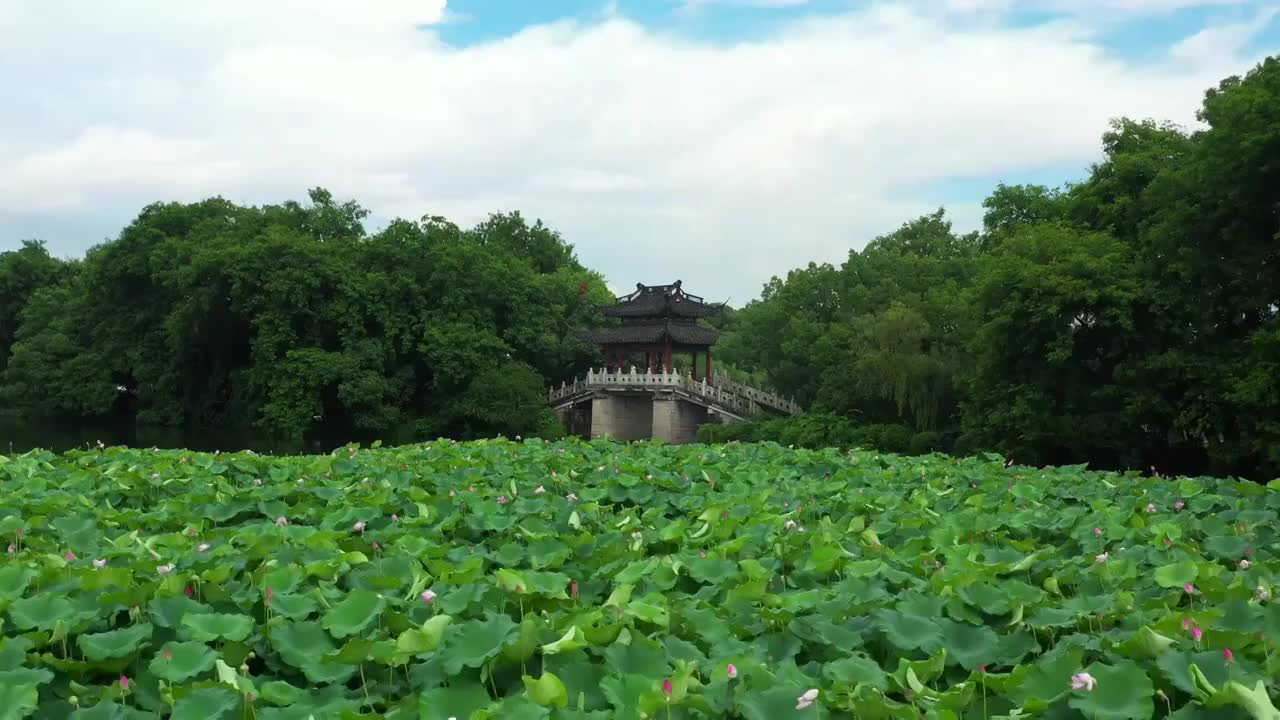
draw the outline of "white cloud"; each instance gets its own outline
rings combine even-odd
[[[1095,157],[1106,122],[1117,115],[1150,116],[1191,124],[1203,90],[1249,66],[1240,43],[1210,43],[1219,53],[1182,51],[1160,63],[1127,63],[1098,48],[1075,22],[1011,30],[992,23],[961,26],[908,2],[883,2],[849,15],[788,23],[770,37],[740,44],[706,43],[650,30],[616,17],[593,23],[560,22],[466,49],[451,48],[415,26],[448,20],[443,0],[187,3],[134,0],[110,4],[0,0],[0,84],[8,93],[0,127],[0,228],[18,228],[0,239],[2,248],[62,219],[117,217],[122,225],[145,203],[222,195],[241,202],[279,202],[318,184],[360,201],[382,218],[440,213],[465,224],[496,210],[519,210],[556,228],[617,287],[682,278],[695,293],[745,302],[770,275],[815,260],[840,260],[850,248],[948,200],[921,191],[935,182],[1054,166],[1084,167]],[[968,224],[980,217],[976,207],[952,208]],[[76,250],[120,229],[116,225],[84,238]],[[1086,0],[1090,5],[1152,3],[1158,0]],[[947,0],[969,6],[1001,0]]]
[[[1184,63],[1193,67],[1212,61],[1214,57],[1236,56],[1250,44],[1280,13],[1280,8],[1272,7],[1258,13],[1248,20],[1240,22],[1207,27],[1193,35],[1182,40],[1171,49],[1171,56]]]

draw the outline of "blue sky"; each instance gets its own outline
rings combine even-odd
[[[529,26],[565,20],[593,23],[609,15],[621,16],[657,30],[680,34],[699,40],[730,43],[760,39],[777,30],[780,24],[801,19],[818,20],[867,6],[868,2],[856,0],[801,0],[759,3],[718,0],[690,3],[675,0],[455,0],[449,4],[451,19],[437,30],[446,41],[459,47],[489,42],[514,34]],[[1166,51],[1171,45],[1211,24],[1243,21],[1251,17],[1265,4],[1246,2],[1192,4],[1161,12],[1135,13],[1114,13],[1098,36],[1099,43],[1124,57],[1149,59]],[[1028,2],[1012,3],[1014,9],[1000,20],[1012,26],[1026,26],[1074,16],[1071,12]],[[1275,19],[1251,41],[1252,49],[1280,48],[1280,19]]]
[[[448,0],[234,0],[176,5],[160,0],[124,0],[109,7],[81,0],[0,1],[0,81],[13,112],[0,114],[0,251],[37,236],[68,257],[115,235],[147,203],[221,197],[252,205],[304,198],[307,187],[322,186],[371,209],[374,228],[392,218],[442,214],[469,224],[494,211],[519,210],[558,229],[617,289],[681,278],[702,295],[746,301],[772,276],[814,260],[833,262],[911,218],[944,205],[960,230],[980,224],[982,200],[998,182],[1055,185],[1084,177],[1112,117],[1151,117],[1192,126],[1204,90],[1280,48],[1280,0]]]

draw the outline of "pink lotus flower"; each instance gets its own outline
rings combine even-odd
[[[188,597],[192,597],[193,595],[193,588],[190,586],[188,586],[184,588],[184,594]]]
[[[1072,675],[1071,680],[1071,688],[1075,690],[1084,690],[1088,692],[1092,692],[1097,682],[1093,676],[1086,672],[1083,672]]]
[[[1157,509],[1154,505],[1149,503],[1145,509],[1147,513],[1156,513]]]
[[[123,691],[127,691],[129,687],[129,679],[126,675],[122,675],[119,680],[120,685]]]
[[[265,595],[264,604],[269,606],[270,605],[273,593],[273,588],[268,586],[265,590]]]
[[[1246,559],[1239,560],[1239,568],[1243,570],[1247,570],[1251,565],[1250,561]]]
[[[393,513],[391,517],[392,522],[398,522],[399,518],[398,519],[398,515]]]
[[[98,569],[105,567],[108,561],[104,558],[99,559],[92,560],[93,568]]]
[[[1198,626],[1196,626],[1191,629],[1191,633],[1195,641],[1199,642],[1202,638],[1203,633],[1201,628]]]
[[[1196,594],[1196,589],[1192,583],[1186,583],[1183,587],[1184,591],[1190,594]]]
[[[198,552],[203,552],[207,551],[210,547],[210,543],[201,543],[196,548]]]
[[[1228,664],[1234,663],[1234,654],[1230,648],[1224,648],[1223,653],[1224,661]]]
[[[71,551],[67,551],[65,555],[66,561],[71,562],[75,560],[76,558],[75,554]]]
[[[1185,507],[1185,503],[1181,500],[1178,500],[1174,506],[1175,511],[1179,511]]]
[[[1192,624],[1191,618],[1183,618],[1182,624],[1184,629],[1189,629]]]
[[[572,598],[577,599],[579,591],[578,584],[576,580],[570,582],[570,593]]]
[[[289,523],[286,517],[282,516],[278,516],[275,520],[275,524],[282,527],[288,525]]]
[[[807,690],[797,698],[796,710],[803,710],[811,706],[817,698],[819,694],[819,690],[811,688]]]
[[[158,574],[162,576],[168,575],[174,570],[174,566],[172,563],[160,565],[156,569]]]
[[[738,673],[736,666],[732,663],[728,663],[726,667],[727,674],[730,679],[734,679],[737,677]]]
[[[434,602],[438,595],[433,591],[428,589],[422,592],[420,597],[423,602],[430,604]]]
[[[672,683],[670,679],[665,679],[662,685],[662,691],[669,699],[673,691],[673,687]]]
[[[1095,527],[1094,532],[1095,536],[1100,536],[1103,534],[1103,530],[1099,527]]]
[[[167,661],[171,661],[173,657],[173,652],[169,649],[165,649],[162,654],[164,659]]]
[[[506,496],[502,495],[497,498],[497,502],[499,505],[503,505],[507,504],[508,500]]]
[[[1102,564],[1106,562],[1109,557],[1108,553],[1101,553],[1095,557],[1095,562],[1098,564]]]

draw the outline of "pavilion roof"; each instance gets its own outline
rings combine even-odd
[[[625,318],[699,318],[715,316],[722,311],[724,305],[707,303],[702,297],[685,292],[679,279],[668,285],[651,285],[637,284],[637,289],[631,294],[617,298],[615,304],[603,307],[602,312],[605,316]]]
[[[658,321],[654,322],[632,323],[583,331],[579,336],[584,341],[598,345],[659,344],[669,341],[676,345],[709,346],[714,344],[719,336],[716,330],[688,322]]]

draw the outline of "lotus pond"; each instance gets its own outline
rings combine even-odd
[[[1280,569],[1280,485],[1007,467],[997,458],[963,460],[790,450],[773,445],[679,446],[494,441],[343,450],[324,456],[279,457],[113,449],[0,457],[0,532],[10,544],[0,569],[0,718],[689,718],[950,718],[1083,717],[1277,718],[1273,702],[1280,688],[1280,607],[1272,598]]]

